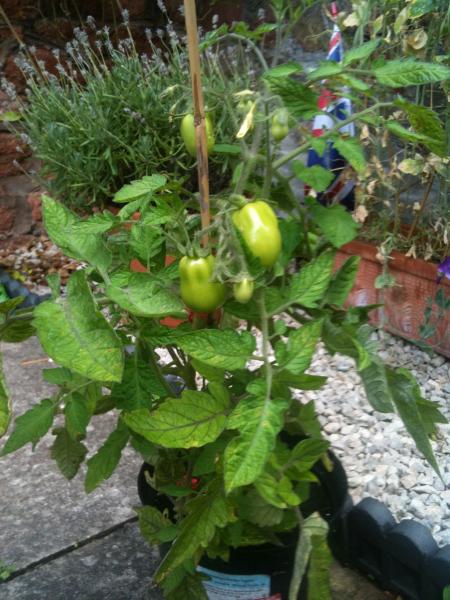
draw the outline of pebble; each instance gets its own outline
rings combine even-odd
[[[328,380],[324,387],[315,393],[316,410],[325,434],[346,470],[352,497],[356,503],[364,497],[371,496],[385,502],[397,520],[412,518],[431,528],[438,545],[450,544],[450,425],[439,425],[436,441],[432,441],[433,449],[442,474],[443,481],[437,476],[418,450],[398,415],[377,413],[370,407],[354,365],[347,358],[337,354],[332,357],[327,354],[323,346],[319,345],[308,373],[327,376]],[[442,413],[450,420],[450,362],[440,355],[428,355],[405,341],[386,333],[383,337],[381,354],[391,367],[404,367],[413,372],[421,388],[423,396],[438,403]]]

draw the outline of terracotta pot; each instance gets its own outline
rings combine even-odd
[[[409,258],[399,252],[393,251],[389,266],[389,273],[395,277],[397,286],[381,290],[375,288],[375,278],[382,273],[382,265],[376,258],[378,250],[374,245],[359,241],[353,241],[341,248],[337,253],[335,265],[337,269],[345,260],[354,255],[362,257],[356,281],[348,300],[349,305],[362,306],[384,302],[384,307],[373,311],[371,315],[372,324],[379,325],[384,311],[385,329],[406,339],[416,341],[420,339],[419,330],[424,321],[424,314],[428,298],[434,298],[439,288],[437,281],[437,265],[420,259]],[[450,316],[448,310],[443,319],[438,323],[436,335],[425,341],[436,351],[450,358]],[[440,285],[444,290],[446,297],[450,297],[450,282],[444,278]],[[434,304],[433,311],[437,309]]]

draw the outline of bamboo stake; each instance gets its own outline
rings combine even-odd
[[[207,228],[210,224],[209,185],[208,160],[206,126],[201,76],[200,57],[198,40],[197,23],[195,0],[184,0],[185,18],[188,46],[193,101],[196,145],[197,149],[197,162],[200,199],[201,219],[202,229]],[[206,233],[202,240],[203,247],[208,244],[208,237]]]

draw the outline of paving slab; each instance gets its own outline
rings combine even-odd
[[[5,600],[131,600],[162,600],[161,592],[152,585],[151,577],[156,567],[159,557],[158,549],[149,547],[141,537],[137,523],[127,524],[103,538],[95,540],[46,564],[41,565],[18,577],[0,585],[0,599]]]
[[[87,538],[126,520],[135,514],[133,507],[139,505],[136,480],[141,461],[133,450],[125,451],[120,466],[112,478],[87,496],[83,487],[84,469],[69,483],[59,471],[49,452],[53,437],[48,433],[33,452],[30,445],[13,454],[0,459],[0,560],[20,568]],[[12,399],[14,412],[19,415],[36,402],[52,394],[53,388],[42,381],[41,369],[52,365],[42,361],[44,354],[36,337],[21,344],[4,344],[2,348],[6,378]],[[95,416],[95,427],[89,426],[87,441],[88,448],[95,448],[101,445],[114,425],[114,419],[108,415]]]

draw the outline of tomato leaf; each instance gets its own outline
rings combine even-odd
[[[87,448],[80,442],[73,439],[66,429],[62,428],[57,428],[54,432],[56,435],[54,442],[51,448],[51,456],[56,462],[62,474],[69,480],[73,478],[77,473],[81,464],[83,461],[87,452]]]
[[[183,448],[200,447],[215,440],[224,429],[226,422],[225,411],[228,403],[222,398],[215,397],[203,392],[189,390],[182,393],[181,398],[170,398],[166,400],[153,412],[143,409],[136,410],[123,415],[124,422],[134,431],[146,439],[167,448]]]
[[[317,344],[319,340],[323,321],[319,319],[310,321],[290,333],[287,345],[281,345],[282,343],[276,346],[276,357],[280,368],[285,369],[295,375],[301,375],[309,367]]]
[[[160,281],[156,279],[147,273],[142,273],[122,272],[114,275],[106,289],[107,296],[126,310],[135,315],[152,318],[161,318],[169,315],[174,316],[182,317],[186,316],[183,303],[180,298],[162,286]]]
[[[243,332],[240,334],[236,331],[230,329],[222,330],[205,329],[187,334],[178,339],[178,343],[182,350],[188,354],[193,358],[215,367],[230,370],[243,369],[254,351],[256,346],[255,338],[248,332]]]
[[[287,399],[281,398],[273,399],[262,397],[250,397],[236,406],[228,420],[227,429],[238,429],[239,435],[232,439],[225,450],[224,459],[224,472],[225,488],[228,493],[236,488],[253,483],[258,477],[262,471],[270,453],[274,448],[276,437],[283,425],[283,419],[289,403]]]
[[[206,493],[200,494],[186,504],[187,516],[179,523],[179,534],[161,563],[154,577],[156,582],[160,583],[177,567],[186,560],[192,558],[200,548],[206,548],[213,538],[217,528],[224,528],[230,517],[226,499],[223,494],[221,481],[215,480],[209,486]]]
[[[55,402],[49,399],[44,399],[15,420],[13,431],[0,454],[4,456],[20,448],[28,443],[36,444],[48,431],[52,425],[55,411]]]
[[[373,73],[380,84],[395,88],[425,84],[450,79],[450,67],[436,63],[427,63],[409,59],[407,60],[394,60],[388,61],[382,66],[373,69]]]
[[[39,338],[44,349],[53,360],[79,374],[94,380],[103,381],[120,381],[122,377],[123,365],[123,356],[121,342],[102,314],[97,308],[87,282],[85,272],[79,271],[73,274],[69,280],[67,288],[67,298],[59,298],[41,303],[34,311],[34,324],[37,330]]]
[[[360,257],[353,256],[348,259],[345,262],[333,276],[328,288],[326,295],[326,303],[341,307],[343,306],[353,286],[359,269]]]
[[[0,437],[2,437],[7,431],[11,416],[11,407],[9,395],[8,390],[5,379],[4,374],[1,353],[0,356]]]
[[[129,432],[127,427],[119,420],[117,427],[108,437],[104,444],[98,451],[98,452],[87,461],[88,468],[85,480],[85,490],[88,494],[95,489],[102,481],[106,480],[112,475],[120,460],[122,451],[129,439]]]
[[[334,252],[328,250],[319,255],[318,257],[301,268],[299,272],[292,277],[289,293],[289,300],[294,303],[310,308],[315,308],[322,299],[328,287],[332,274],[334,259]]]
[[[149,176],[144,176],[141,180],[136,180],[131,183],[124,186],[113,196],[113,201],[117,203],[123,203],[133,201],[152,194],[165,186],[167,180],[164,175],[154,174]]]
[[[327,240],[336,248],[338,248],[354,239],[356,236],[359,228],[358,224],[354,221],[350,213],[348,213],[342,205],[337,204],[329,207],[321,206],[316,200],[307,201],[309,208],[309,213],[313,221],[320,229]]]

